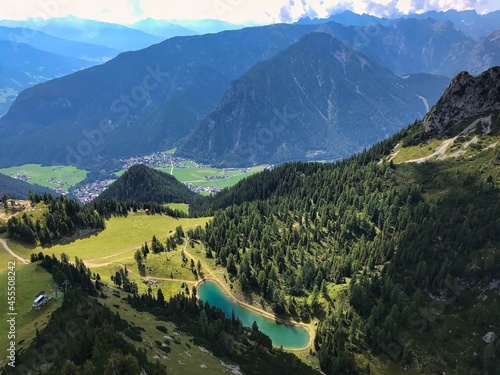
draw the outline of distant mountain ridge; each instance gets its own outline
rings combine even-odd
[[[500,21],[500,11],[496,11],[485,14],[479,14],[474,10],[469,10],[459,11],[451,9],[447,11],[429,11],[422,13],[414,13],[392,17],[378,17],[366,14],[358,14],[348,10],[334,14],[327,18],[323,19],[304,17],[297,21],[297,24],[319,24],[333,21],[348,26],[352,25],[357,26],[371,26],[380,25],[387,26],[398,22],[403,19],[410,19],[425,20],[430,18],[439,21],[449,21],[453,23],[456,29],[461,31],[466,35],[476,40],[486,36],[499,29]]]
[[[22,164],[35,161],[50,164],[72,164],[98,169],[103,160],[165,150],[182,144],[200,121],[214,110],[232,81],[237,79],[256,63],[270,58],[288,47],[306,34],[316,31],[324,32],[334,36],[343,43],[359,51],[378,64],[388,68],[398,75],[413,73],[429,73],[451,76],[467,68],[468,61],[473,61],[472,75],[488,66],[496,52],[494,43],[487,44],[487,50],[475,46],[479,44],[454,28],[451,22],[410,19],[375,28],[368,26],[346,26],[333,22],[317,25],[274,25],[203,35],[176,37],[139,51],[123,53],[107,63],[34,87],[23,92],[6,115],[0,119],[0,130],[7,135],[0,140],[0,145],[7,153],[0,156],[0,165]],[[474,58],[468,59],[473,50]]]
[[[0,40],[10,41],[14,50],[17,44],[22,43],[44,51],[50,52],[69,57],[77,58],[90,61],[96,63],[103,63],[118,55],[119,51],[114,49],[99,45],[88,43],[72,41],[67,39],[53,36],[40,31],[27,28],[17,27],[14,28],[10,27],[0,26]]]
[[[53,78],[63,76],[87,67],[94,65],[95,63],[90,61],[62,55],[41,50],[23,43],[14,43],[0,38],[0,116],[4,115],[8,110],[19,92],[29,87],[49,80]]]
[[[58,161],[66,164],[85,163],[90,166],[100,157],[119,157],[167,149],[187,135],[201,118],[214,108],[229,83],[238,77],[259,60],[269,58],[292,43],[310,29],[306,27],[293,27],[289,25],[274,25],[269,27],[245,29],[201,36],[175,37],[141,51],[124,53],[106,63],[24,91],[19,96],[7,115],[0,119],[0,130],[7,135],[0,142],[9,155],[0,155],[0,164],[14,163],[22,164],[24,160],[44,161],[50,164]],[[102,138],[89,139],[83,134],[98,133]],[[93,142],[89,149],[77,148],[83,142]],[[21,146],[18,137],[21,133],[25,137]],[[23,145],[27,142],[35,147],[28,149]]]
[[[166,38],[170,38],[176,36],[184,36],[211,33],[215,33],[228,30],[234,30],[243,28],[245,26],[214,19],[188,20],[160,20],[151,18],[147,18],[130,25],[130,27],[136,29],[141,30],[152,35],[156,35]]]
[[[229,166],[238,166],[256,164],[275,164],[293,160],[335,159],[351,155],[394,133],[416,119],[423,118],[427,110],[419,95],[426,95],[427,88],[417,92],[407,89],[405,79],[393,75],[391,71],[325,33],[311,33],[269,60],[257,64],[238,80],[234,81],[226,92],[217,109],[205,118],[185,143],[176,151],[180,155],[208,163]],[[445,78],[433,77],[434,88],[430,90],[434,97],[438,97],[449,81]]]
[[[69,40],[100,45],[120,51],[128,51],[141,49],[162,41],[161,37],[148,34],[140,30],[133,29],[122,25],[111,23],[79,18],[72,16],[67,17],[21,21],[0,20],[0,25],[10,27],[23,27],[37,30],[53,36]]]

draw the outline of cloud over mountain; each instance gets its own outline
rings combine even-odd
[[[342,0],[256,0],[252,1],[238,0],[185,0],[178,2],[162,0],[89,0],[83,3],[79,2],[55,1],[49,6],[44,2],[37,0],[23,0],[21,7],[18,0],[2,0],[5,6],[0,9],[0,19],[24,19],[28,17],[39,17],[43,18],[62,17],[69,15],[80,17],[120,23],[132,23],[148,17],[158,19],[218,19],[236,23],[260,23],[293,22],[303,17],[316,18],[324,18],[347,9],[360,14],[365,13],[377,16],[394,16],[411,13],[420,13],[432,10],[445,11],[450,9],[461,10],[474,10],[481,13],[500,9],[500,3],[496,0]]]

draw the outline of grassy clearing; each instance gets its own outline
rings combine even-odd
[[[86,170],[82,170],[72,166],[64,166],[60,165],[56,166],[44,166],[37,164],[28,164],[24,165],[0,169],[0,173],[1,173],[11,176],[20,175],[24,175],[29,178],[28,183],[36,184],[53,189],[58,188],[69,189],[85,179],[87,172]],[[57,184],[54,180],[59,181],[62,185]]]
[[[55,254],[58,258],[64,252],[72,261],[76,255],[94,272],[99,274],[103,280],[110,282],[110,276],[121,268],[126,266],[129,271],[129,278],[138,284],[140,293],[148,292],[148,286],[143,282],[134,257],[135,252],[146,241],[150,242],[153,235],[163,241],[180,225],[186,230],[200,225],[205,226],[207,218],[185,219],[177,219],[162,215],[147,215],[141,212],[124,217],[113,218],[107,221],[107,228],[100,233],[62,245],[56,245],[49,248],[36,247],[9,241],[9,245],[15,253],[25,258],[29,258],[32,253]],[[153,292],[157,293],[156,288],[161,287],[166,298],[180,291],[182,282],[187,280],[190,288],[197,281],[190,269],[189,263],[183,264],[181,254],[182,245],[177,250],[166,253],[149,255],[146,264],[146,273],[145,277],[158,280],[158,286],[153,288]]]
[[[45,327],[50,317],[51,312],[58,308],[62,304],[60,299],[51,299],[40,311],[31,310],[31,305],[37,293],[44,289],[49,294],[54,284],[51,274],[35,264],[24,264],[18,261],[9,254],[0,245],[0,260],[2,267],[0,270],[0,278],[2,285],[7,285],[7,281],[8,271],[7,266],[9,261],[15,261],[16,283],[16,303],[15,307],[16,317],[16,339],[17,349],[20,350],[26,349],[34,338],[36,333],[36,329],[41,330]],[[9,341],[7,335],[9,327],[6,321],[7,318],[2,320],[2,324],[0,324],[0,349],[2,353],[6,353]],[[0,289],[0,313],[3,317],[7,317],[8,307],[7,302],[7,288]],[[60,291],[58,297],[62,297]]]
[[[12,243],[11,247],[15,252],[28,259],[32,252],[41,252],[51,254],[53,253],[58,256],[62,253],[67,254],[72,260],[76,256],[85,261],[89,261],[93,263],[105,263],[107,259],[112,258],[114,259],[120,256],[128,257],[129,254],[133,255],[136,249],[140,247],[145,241],[150,241],[153,235],[156,235],[158,239],[164,240],[177,226],[182,225],[185,231],[190,228],[194,228],[198,225],[204,226],[209,218],[188,218],[178,219],[163,215],[148,215],[142,212],[139,212],[135,214],[131,213],[126,217],[116,217],[112,218],[106,222],[106,230],[83,239],[79,239],[71,243],[62,245],[56,245],[49,248],[36,247],[32,247],[17,243]]]
[[[253,174],[263,170],[263,166],[252,167],[248,172],[241,170],[226,170],[219,168],[196,168],[192,165],[187,168],[173,168],[173,174],[180,182],[189,182],[196,186],[216,186],[225,187],[234,185],[240,180]],[[207,178],[222,175],[227,175],[228,177],[221,179],[215,179],[208,182]],[[171,172],[169,168],[161,169],[167,173]]]
[[[423,145],[400,148],[395,158],[393,159],[394,163],[402,163],[406,161],[426,157],[430,155],[435,152],[438,147],[442,144],[443,140],[434,140],[427,144],[423,144]]]
[[[166,151],[163,151],[162,154],[174,154],[176,152],[177,148],[178,147],[175,147]]]
[[[189,205],[184,203],[171,203],[164,205],[171,208],[171,209],[175,209],[183,212],[187,214],[188,213]]]

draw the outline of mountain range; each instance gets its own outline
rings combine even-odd
[[[392,77],[374,83],[373,76],[357,82],[354,76],[360,72],[353,67],[352,74],[343,73],[351,82],[347,84],[345,98],[352,97],[362,111],[346,115],[346,100],[338,102],[343,106],[329,109],[331,114],[338,112],[342,121],[354,121],[348,138],[344,132],[330,127],[330,136],[315,131],[321,122],[332,124],[332,117],[323,109],[315,112],[302,106],[304,113],[298,135],[297,152],[289,151],[291,139],[285,140],[286,145],[276,146],[262,154],[251,152],[246,159],[252,163],[292,160],[298,157],[340,157],[351,154],[388,135],[408,122],[423,116],[428,108],[434,104],[447,83],[442,76],[451,77],[463,69],[475,74],[499,63],[500,47],[497,31],[477,41],[455,28],[451,20],[413,19],[396,19],[386,24],[347,26],[335,22],[300,24],[282,24],[225,31],[215,34],[178,36],[138,51],[122,53],[108,62],[27,89],[19,95],[7,114],[0,119],[0,130],[5,135],[0,141],[0,145],[6,152],[0,156],[0,165],[21,164],[34,161],[49,164],[73,164],[98,169],[103,160],[159,151],[177,146],[181,155],[195,155],[201,159],[234,165],[242,163],[236,156],[245,146],[241,144],[221,144],[230,139],[240,142],[255,137],[260,123],[272,121],[274,111],[282,111],[281,105],[296,105],[299,92],[282,90],[279,98],[257,77],[265,70],[269,82],[284,86],[292,78],[317,91],[303,94],[323,104],[329,100],[326,89],[313,85],[322,67],[318,63],[314,75],[305,66],[300,70],[270,68],[275,62],[269,61],[308,33],[317,32],[328,33],[346,46],[362,54],[362,59],[391,71]],[[375,86],[381,92],[392,92],[397,98],[405,90],[402,110],[395,98],[389,105],[389,96],[377,98],[368,108],[377,108],[377,112],[370,112],[353,92],[373,92]],[[240,110],[246,124],[240,136],[221,133],[229,124],[228,112],[231,106]],[[44,26],[45,33],[64,30],[64,23],[54,20]],[[113,26],[99,24],[94,41],[106,44],[104,30]],[[267,96],[274,102],[261,113],[257,103],[260,96]],[[228,123],[207,138],[207,125],[216,119],[217,124]],[[289,50],[291,60],[306,61],[299,48]],[[252,106],[243,92],[256,94],[257,100]],[[375,122],[379,128],[366,131]],[[218,155],[224,155],[224,161],[213,159]],[[333,138],[339,140],[334,144],[327,142]],[[307,140],[317,145],[307,147]],[[82,22],[84,28],[94,24]],[[357,128],[364,123],[367,128]],[[384,122],[375,119],[391,119]],[[357,139],[353,144],[349,137]]]
[[[473,10],[458,11],[453,9],[445,11],[429,11],[421,13],[414,13],[407,15],[398,15],[386,18],[378,17],[366,14],[358,14],[348,10],[337,13],[325,19],[304,17],[297,21],[298,24],[319,24],[332,21],[348,26],[368,26],[375,27],[378,25],[387,26],[395,23],[402,19],[407,19],[412,18],[420,20],[433,19],[437,21],[447,21],[452,22],[457,30],[461,31],[466,35],[476,40],[486,36],[497,30],[500,23],[500,11],[495,11],[484,14],[480,14]]]
[[[147,18],[130,25],[131,28],[140,30],[152,35],[160,36],[166,39],[175,36],[183,36],[221,32],[227,30],[234,30],[243,28],[245,26],[214,19],[190,20],[174,20],[170,21],[153,19],[154,18]]]
[[[454,78],[430,73],[475,61],[478,66],[492,64],[497,43],[496,32],[476,42],[446,21],[409,19],[385,26],[368,36],[369,26],[344,26],[333,22],[317,25],[278,25],[199,36],[175,37],[140,51],[123,53],[108,62],[24,90],[0,122],[0,163],[42,160],[98,167],[100,160],[178,144],[176,153],[215,164],[236,165],[292,161],[252,175],[210,197],[196,196],[172,176],[140,165],[132,166],[92,204],[81,206],[65,197],[31,196],[34,210],[0,223],[13,250],[1,241],[10,256],[33,248],[30,265],[19,256],[15,276],[30,281],[31,293],[18,293],[18,332],[24,334],[6,345],[17,367],[3,363],[6,375],[46,369],[50,374],[181,373],[197,368],[216,372],[215,364],[232,361],[222,370],[248,374],[475,374],[496,375],[500,373],[499,300],[500,282],[500,66],[478,73],[461,71]],[[223,295],[249,305],[282,323],[294,322],[290,329],[307,327],[311,340],[297,355],[273,345],[255,322],[245,330],[235,309],[227,315],[196,298],[207,279],[217,281]],[[57,285],[66,285],[62,303],[53,298],[40,312],[28,309],[39,285],[52,285],[48,270]],[[136,201],[188,202],[190,216],[160,217]],[[71,244],[50,248],[60,257],[44,255],[39,246],[78,230],[100,230]],[[335,159],[339,162],[307,163],[303,159]],[[0,189],[13,180],[0,175]]]
[[[178,150],[179,155],[212,164],[239,166],[267,163],[277,164],[292,160],[336,159],[348,156],[369,146],[392,134],[414,120],[422,118],[427,111],[426,104],[434,102],[449,82],[447,78],[428,75],[400,77],[326,33],[311,33],[270,59],[255,65],[240,78],[232,82],[217,109],[204,119],[188,140]],[[416,87],[427,79],[431,81],[431,85]]]
[[[36,19],[25,21],[17,21],[1,20],[0,25],[10,27],[18,27],[32,29],[56,37],[78,42],[88,43],[102,46],[121,51],[125,51],[136,50],[150,46],[152,44],[160,42],[163,38],[121,25],[111,23],[79,18],[73,16],[61,17],[63,18]]]
[[[0,36],[0,116],[6,113],[17,96],[19,92],[27,88],[36,84],[41,83],[56,77],[60,77],[96,64],[88,60],[63,55],[38,49],[24,43],[16,43],[6,40],[2,40]]]

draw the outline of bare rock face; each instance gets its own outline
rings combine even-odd
[[[459,73],[453,80],[443,95],[427,115],[424,120],[424,125],[428,131],[443,132],[471,117],[489,113],[496,110],[500,110],[500,67],[498,66],[490,69],[475,77],[466,72]]]

